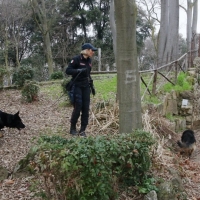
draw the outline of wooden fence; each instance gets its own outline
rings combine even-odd
[[[193,66],[192,62],[195,57],[192,55],[195,54],[200,50],[194,50],[196,51],[189,52],[182,55],[181,57],[176,60],[157,68],[153,69],[139,71],[140,76],[142,84],[144,84],[146,89],[145,89],[141,95],[141,99],[142,101],[147,93],[150,95],[155,95],[158,90],[167,82],[169,82],[174,85],[175,85],[177,81],[177,77],[180,71],[186,72],[187,71],[189,66]],[[115,74],[118,72],[116,71],[93,71],[90,73],[98,75],[105,74]],[[148,76],[147,80],[145,80],[146,75],[147,76]]]

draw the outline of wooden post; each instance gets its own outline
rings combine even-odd
[[[178,69],[178,61],[177,61],[173,64],[175,64],[175,82],[174,80],[175,84],[177,83]]]
[[[157,78],[157,70],[154,70],[154,76],[153,80],[152,93],[154,96],[156,94],[156,90]]]
[[[98,48],[98,71],[101,71],[101,48]]]

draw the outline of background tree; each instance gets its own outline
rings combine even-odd
[[[53,14],[55,10],[55,8],[56,2],[53,0],[47,0],[49,1],[41,0],[30,0],[30,2],[34,15],[35,22],[36,22],[42,34],[43,40],[43,44],[44,52],[46,56],[46,60],[48,65],[49,78],[53,71],[53,62],[51,46],[50,34],[51,26],[53,22]],[[48,8],[52,11],[47,13],[47,9]]]
[[[191,51],[196,50],[197,50],[197,26],[198,8],[198,0],[187,0],[187,8],[186,8],[182,5],[179,6],[187,13],[187,25],[186,29],[187,37],[187,50],[190,54],[189,53],[188,66],[189,67],[191,66],[191,62],[193,58],[192,59],[192,55]],[[197,51],[193,53],[193,56],[197,56]]]
[[[8,56],[9,46],[10,41],[9,32],[10,18],[10,1],[4,1],[2,0],[1,2],[0,11],[1,9],[0,16],[0,30],[1,38],[0,36],[1,44],[1,60],[2,66],[3,64],[8,72],[9,70],[9,60]]]
[[[25,20],[24,16],[28,17],[28,12],[24,9],[23,4],[22,2],[17,0],[15,1],[9,0],[7,1],[2,1],[4,0],[0,1],[1,5],[0,10],[0,25],[1,23],[0,30],[0,64],[5,67],[8,75],[7,78],[7,82],[9,86],[10,82],[11,67],[15,67],[15,68],[20,66],[20,61],[24,55],[23,47],[24,39],[23,41],[23,36],[25,35],[23,27],[23,24]]]
[[[192,42],[191,46],[192,45],[191,49],[193,50],[197,50],[197,25],[198,11],[198,0],[194,0],[193,3],[193,13],[192,28],[192,40],[191,44]],[[196,51],[194,54],[195,58],[197,56],[198,52]]]
[[[114,0],[110,0],[110,7],[109,18],[110,24],[112,35],[113,45],[113,49],[115,57],[116,57],[116,30],[115,15],[115,11]]]
[[[172,61],[177,59],[178,55],[178,47],[179,27],[179,0],[161,0],[161,22],[159,34],[158,47],[158,66],[161,66]]]
[[[139,82],[140,84],[140,77],[138,71],[137,58],[136,35],[136,24],[137,10],[136,5],[134,0],[126,0],[122,1],[114,0],[115,6],[116,25],[117,41],[117,57],[116,61],[117,67],[117,74],[118,78],[117,85],[118,89],[119,105],[119,111],[120,133],[128,133],[132,132],[132,130],[141,128],[142,124],[141,117],[141,108],[140,87]]]
[[[157,64],[157,53],[154,47],[155,47],[151,37],[149,37],[145,40],[144,45],[144,49],[143,47],[138,57],[139,65],[139,69],[141,70],[145,70],[154,69]]]

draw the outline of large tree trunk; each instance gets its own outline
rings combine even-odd
[[[121,133],[131,133],[134,129],[138,129],[142,127],[141,112],[140,82],[140,76],[138,70],[137,58],[136,35],[136,22],[137,10],[136,5],[134,0],[122,0],[124,1],[114,0],[115,6],[116,24],[117,36],[117,43],[116,45],[117,49],[116,53],[117,53],[116,61],[117,67],[117,72],[118,80],[117,84],[119,95],[118,93],[119,99],[119,122],[120,126],[119,131]]]
[[[197,50],[198,46],[197,48],[198,44],[197,46],[197,29],[198,13],[198,0],[194,0],[193,7],[193,13],[192,28],[192,39],[191,44],[192,42],[191,50]],[[196,57],[198,56],[198,51],[196,51],[193,53],[193,57],[192,60]]]
[[[158,66],[161,66],[177,59],[178,53],[178,40],[179,20],[179,0],[161,0],[161,23],[158,44]]]
[[[197,26],[198,8],[198,0],[187,0],[187,49],[189,53],[188,62],[188,67],[191,67],[192,65],[193,57],[192,55],[196,56],[194,55],[196,54],[191,52],[192,50],[196,50],[197,46],[196,41],[197,36],[196,34]],[[192,18],[192,14],[193,12],[193,16]]]
[[[167,31],[168,29],[167,36],[167,47],[164,53],[164,58],[166,59],[166,63],[168,63],[177,59],[178,57],[178,49],[179,31],[179,0],[169,0],[169,4],[168,6],[169,8],[168,13],[168,17],[169,21],[168,22],[168,26]]]
[[[191,0],[187,0],[187,49],[189,53],[191,50],[191,46],[192,30],[192,4]]]
[[[168,23],[168,6],[169,0],[161,0],[161,20],[159,33],[158,46],[158,59],[157,66],[159,66],[164,65],[162,64],[166,62],[166,60],[164,60],[164,52],[166,48],[167,43]]]
[[[161,0],[161,20],[160,25],[161,23],[160,29],[158,43],[158,62],[157,67],[159,67],[166,64],[176,60],[178,57],[178,51],[179,31],[179,0]],[[153,89],[152,93],[155,94],[156,92],[157,77],[155,72],[155,74],[153,88]]]

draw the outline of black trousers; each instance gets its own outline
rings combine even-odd
[[[90,97],[90,89],[89,85],[84,87],[85,86],[79,87],[80,86],[75,86],[74,93],[74,103],[73,105],[74,107],[71,118],[71,124],[76,124],[81,113],[81,129],[85,129],[87,127],[88,123],[89,115]]]

